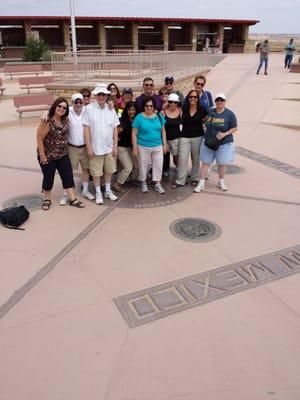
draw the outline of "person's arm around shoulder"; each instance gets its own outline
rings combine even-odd
[[[49,123],[44,121],[41,121],[37,130],[37,140],[38,152],[41,164],[47,164],[48,162],[45,152],[44,145],[44,140],[47,135],[49,131]]]

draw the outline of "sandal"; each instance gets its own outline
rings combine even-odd
[[[84,202],[79,201],[76,197],[75,199],[71,201],[70,199],[69,204],[69,205],[77,208],[83,208],[86,206],[82,203]]]
[[[51,200],[49,199],[44,199],[41,205],[41,209],[45,211],[49,210],[51,205]]]

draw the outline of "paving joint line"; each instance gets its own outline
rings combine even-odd
[[[24,284],[11,295],[0,307],[0,320],[15,306],[45,277],[54,269],[59,262],[63,260],[66,255],[67,255],[101,223],[108,216],[116,209],[119,203],[133,191],[133,188],[130,188],[112,207],[108,207],[102,214],[97,217],[73,239],[33,276]]]

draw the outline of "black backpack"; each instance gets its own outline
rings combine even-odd
[[[0,222],[6,227],[11,229],[24,230],[26,229],[22,228],[18,227],[23,224],[29,217],[30,214],[28,210],[22,205],[21,206],[15,207],[7,208],[1,211],[0,212]]]

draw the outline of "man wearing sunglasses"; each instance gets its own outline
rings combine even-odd
[[[138,114],[139,113],[143,111],[143,102],[146,96],[148,99],[149,97],[153,99],[154,104],[157,111],[161,111],[162,109],[162,102],[161,97],[154,92],[154,82],[152,78],[150,77],[145,77],[143,81],[143,93],[139,96],[136,98],[135,103],[137,110]]]
[[[169,95],[173,93],[179,96],[179,100],[181,104],[181,106],[184,102],[184,96],[181,91],[175,89],[174,85],[175,85],[174,77],[172,76],[166,76],[164,80],[168,95]]]

